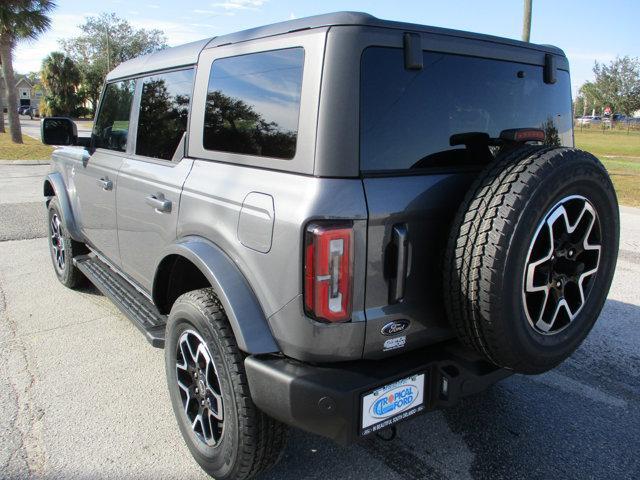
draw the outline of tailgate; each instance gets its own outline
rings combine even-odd
[[[446,321],[442,296],[442,261],[450,224],[458,206],[475,175],[471,173],[368,178],[363,180],[369,213],[367,252],[367,267],[365,305],[367,322],[365,339],[364,358],[379,358],[440,341],[455,336]]]

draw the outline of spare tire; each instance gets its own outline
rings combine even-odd
[[[470,189],[460,207],[452,226],[445,256],[444,291],[447,314],[460,339],[495,364],[519,373],[536,374],[549,370],[567,358],[581,344],[599,316],[611,284],[617,257],[619,237],[619,216],[617,200],[612,183],[603,165],[593,155],[576,149],[535,146],[522,146],[500,156],[481,173]]]

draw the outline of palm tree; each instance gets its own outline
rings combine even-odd
[[[35,39],[50,27],[51,19],[46,15],[56,6],[53,0],[1,0],[0,5],[0,60],[7,92],[8,118],[11,135],[13,143],[23,143],[19,120],[17,113],[18,101],[15,89],[15,79],[12,61],[12,53],[18,41],[26,39]]]
[[[71,58],[60,52],[52,52],[43,60],[41,74],[41,79],[47,94],[45,98],[48,114],[56,116],[57,115],[72,116],[78,105],[79,101],[79,97],[77,93],[77,87],[81,79],[81,75],[78,66]]]

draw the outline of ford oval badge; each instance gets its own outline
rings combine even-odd
[[[396,320],[388,323],[383,326],[381,330],[381,335],[389,336],[397,334],[405,330],[409,325],[411,321],[404,319]]]

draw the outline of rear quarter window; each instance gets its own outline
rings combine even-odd
[[[205,149],[283,159],[292,159],[295,155],[297,138],[304,59],[304,49],[297,47],[286,49],[255,53],[215,60],[211,66],[205,110],[203,145]]]
[[[362,171],[418,170],[431,167],[478,165],[478,159],[463,146],[450,146],[450,137],[455,134],[481,132],[497,138],[502,130],[514,128],[544,128],[547,143],[560,145],[572,145],[572,117],[569,73],[558,69],[556,84],[543,83],[543,67],[497,60],[433,52],[424,52],[424,68],[420,70],[404,69],[404,51],[396,48],[371,47],[362,52],[361,71],[360,165]]]

